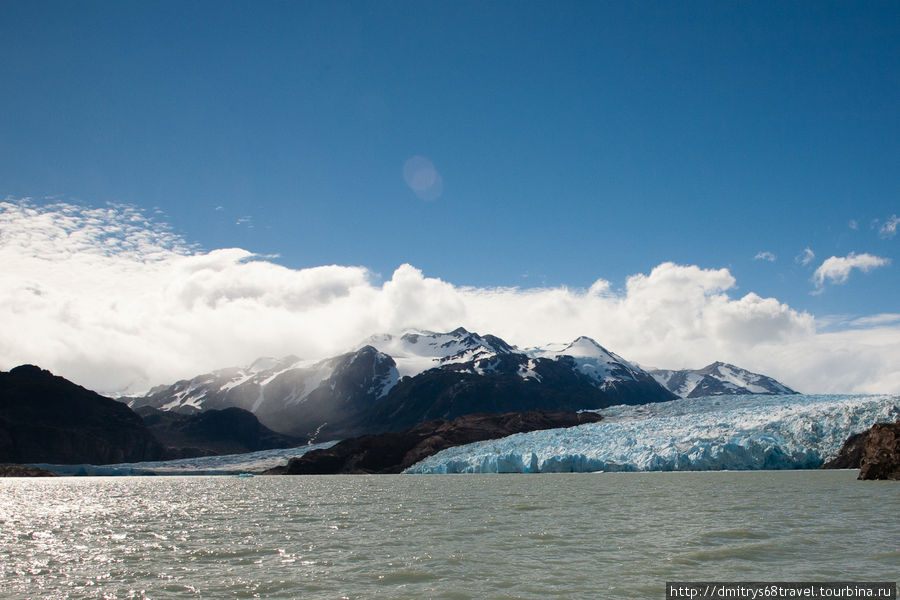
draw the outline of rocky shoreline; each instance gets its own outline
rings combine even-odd
[[[58,475],[50,471],[36,467],[21,465],[0,465],[0,477],[54,477]]]
[[[858,480],[900,480],[900,420],[893,423],[877,423],[867,430],[849,437],[835,458],[824,464],[822,468],[839,469],[849,469],[856,468],[860,470]]]

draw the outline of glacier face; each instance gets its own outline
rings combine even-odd
[[[506,473],[682,470],[738,470],[814,468],[835,455],[848,436],[863,430],[878,422],[893,421],[900,417],[900,396],[782,395],[744,395],[692,398],[635,406],[616,406],[599,411],[606,418],[602,422],[565,429],[539,431],[447,449],[410,467],[405,473]]]

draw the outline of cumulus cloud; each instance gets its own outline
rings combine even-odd
[[[522,348],[587,335],[628,359],[647,366],[696,368],[719,359],[767,373],[804,392],[900,392],[900,326],[882,317],[864,327],[825,334],[818,332],[814,317],[777,300],[750,292],[734,298],[736,281],[728,270],[667,263],[628,278],[621,290],[601,278],[587,289],[551,288],[466,288],[428,276],[412,265],[402,265],[384,282],[363,267],[334,265],[292,270],[240,248],[201,251],[130,207],[91,209],[62,204],[38,208],[21,201],[0,202],[0,293],[0,370],[30,361],[110,395],[127,389],[135,391],[222,367],[247,364],[259,356],[295,354],[309,359],[355,349],[369,334],[417,328],[445,331],[461,326],[482,333],[493,333]]]
[[[852,252],[845,257],[839,257],[833,256],[824,261],[816,270],[813,275],[812,280],[819,292],[823,290],[826,283],[839,284],[846,283],[852,270],[856,269],[866,272],[878,267],[885,266],[891,263],[889,259],[876,256],[867,253],[857,254]]]
[[[815,257],[815,253],[808,247],[803,250],[803,252],[794,259],[796,263],[805,266],[812,262]]]
[[[769,251],[761,251],[755,255],[754,260],[764,260],[770,262],[776,262],[776,255]]]

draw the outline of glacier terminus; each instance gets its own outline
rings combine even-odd
[[[900,395],[845,396],[841,395],[792,395],[755,395],[711,396],[635,406],[620,405],[599,410],[605,421],[571,428],[533,432],[447,449],[410,467],[406,473],[536,473],[559,472],[794,469],[816,468],[835,455],[848,435],[861,431],[878,422],[892,422],[900,417]]]

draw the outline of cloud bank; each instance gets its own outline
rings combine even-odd
[[[864,325],[830,333],[817,332],[816,318],[777,300],[752,293],[731,297],[737,283],[728,270],[667,263],[628,278],[622,290],[599,278],[589,289],[461,287],[424,274],[412,265],[403,264],[384,282],[363,267],[334,265],[292,270],[240,248],[201,251],[128,206],[90,209],[63,204],[37,208],[24,201],[0,202],[0,330],[0,370],[30,361],[86,386],[111,395],[126,390],[137,391],[221,367],[247,364],[258,356],[295,354],[311,359],[353,349],[372,333],[418,328],[445,331],[460,326],[482,333],[493,333],[521,347],[589,335],[616,353],[645,366],[696,368],[720,359],[773,376],[803,392],[900,392],[900,326],[895,319],[872,317]]]

